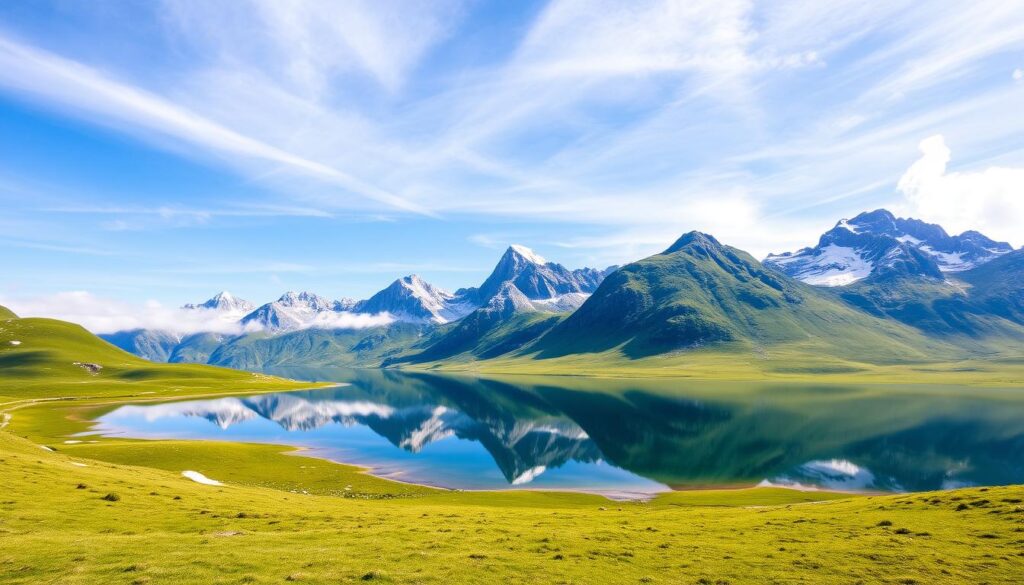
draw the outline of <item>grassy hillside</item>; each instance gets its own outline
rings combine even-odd
[[[0,306],[0,320],[13,319],[17,318],[17,315],[12,311],[4,306]]]
[[[533,342],[557,324],[565,315],[542,312],[522,312],[507,316],[494,311],[477,310],[459,321],[437,331],[427,339],[413,347],[404,355],[387,360],[383,365],[398,365],[408,363],[420,363],[444,360],[487,360],[516,351]]]
[[[784,380],[850,383],[944,384],[1019,387],[1024,379],[1024,362],[1018,350],[970,359],[924,358],[918,361],[877,364],[858,356],[827,355],[814,341],[765,348],[725,347],[692,350],[642,358],[631,358],[615,347],[604,352],[575,354],[555,358],[537,359],[530,355],[506,356],[484,361],[475,360],[462,356],[450,360],[404,365],[403,368],[459,373],[495,375],[545,375],[617,378],[666,378],[708,380]]]
[[[154,364],[119,349],[101,340],[77,325],[49,319],[24,318],[0,321],[0,404],[12,400],[54,399],[66,397],[103,396],[172,396],[207,392],[258,391],[306,387],[310,385],[264,375],[207,366]]]

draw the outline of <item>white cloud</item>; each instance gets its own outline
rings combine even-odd
[[[898,189],[905,196],[909,214],[941,225],[952,233],[975,229],[995,239],[1008,241],[1018,247],[1024,242],[1024,168],[989,167],[979,171],[949,172],[947,166],[951,159],[951,153],[942,135],[935,135],[921,141],[919,146],[922,155],[899,180]]]
[[[428,2],[407,2],[400,0],[336,0],[329,2],[317,0],[246,0],[230,4],[200,0],[166,0],[163,6],[178,35],[189,40],[220,61],[233,64],[246,63],[260,67],[268,74],[287,80],[300,91],[315,96],[328,92],[339,74],[363,70],[390,92],[398,90],[410,72],[430,49],[445,39],[460,21],[463,0],[447,0]]]
[[[151,300],[141,305],[96,296],[86,291],[69,291],[38,297],[4,299],[2,304],[10,307],[23,317],[47,317],[76,323],[95,333],[109,333],[140,328],[161,330],[181,335],[202,331],[225,333],[242,333],[236,317],[234,323],[216,312],[202,310],[192,311],[168,307]]]
[[[670,2],[645,0],[625,3],[610,1],[556,0],[547,6],[523,42],[518,57],[521,66],[544,77],[578,77],[631,75],[704,69],[711,70],[732,70],[749,66],[750,60],[744,49],[753,36],[747,18],[751,6],[744,0]]]
[[[1013,71],[1012,75],[1012,79],[1017,82],[1021,82],[1024,81],[1024,69],[1018,68]]]
[[[85,116],[94,122],[104,122],[147,137],[155,133],[156,137],[170,138],[203,148],[210,154],[235,157],[239,164],[273,164],[285,170],[343,188],[352,193],[403,210],[426,214],[423,208],[399,196],[370,184],[338,168],[298,155],[229,128],[149,92],[118,81],[80,63],[23,45],[0,36],[0,85]]]
[[[326,312],[317,314],[314,319],[305,327],[315,329],[360,329],[385,325],[394,322],[394,318],[388,313],[375,314],[342,312]]]
[[[666,207],[664,213],[651,216],[637,225],[609,231],[596,235],[556,240],[553,244],[564,248],[589,251],[586,261],[591,265],[622,264],[663,251],[686,231],[695,230],[711,234],[722,243],[742,249],[759,259],[771,252],[802,246],[822,233],[820,227],[786,218],[777,218],[772,221],[765,221],[761,203],[742,191],[735,191],[706,196],[679,197],[679,204]],[[612,207],[612,212],[629,213],[625,208],[631,201],[627,197],[621,205]]]
[[[175,307],[169,307],[155,301],[137,304],[96,296],[86,291],[71,291],[29,298],[0,298],[0,305],[7,306],[21,317],[47,317],[76,323],[95,333],[99,334],[138,329],[159,330],[182,336],[200,332],[231,334],[251,333],[260,329],[258,324],[249,324],[244,327],[238,321],[242,315],[202,309],[187,310]],[[384,325],[394,320],[387,314],[373,315],[342,312],[320,314],[307,324],[307,328],[332,329],[340,328],[355,329]]]

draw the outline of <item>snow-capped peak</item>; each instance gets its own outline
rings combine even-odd
[[[278,299],[277,303],[288,307],[297,306],[306,306],[319,311],[331,309],[333,304],[329,299],[307,291],[297,293],[293,291],[288,291]]]
[[[377,314],[386,313],[401,321],[445,323],[463,317],[475,308],[469,300],[434,286],[427,282],[417,275],[413,274],[396,280],[390,285],[370,298],[355,305],[354,310],[358,312]]]
[[[547,260],[529,248],[525,246],[517,244],[512,244],[509,249],[533,264],[543,265],[547,264]]]
[[[978,266],[1012,250],[1009,244],[992,240],[977,232],[965,232],[960,235],[951,236],[940,226],[913,219],[897,218],[888,210],[881,209],[862,213],[851,219],[840,220],[833,229],[822,235],[817,246],[779,255],[769,255],[764,262],[793,277],[811,284],[830,286],[846,285],[880,272],[920,275],[942,279],[942,272],[959,272]]]
[[[213,310],[231,313],[235,313],[251,311],[255,306],[248,301],[236,297],[227,291],[222,291],[203,303],[197,304],[190,303],[183,306],[183,308],[192,310],[199,309]]]
[[[428,310],[434,311],[441,309],[446,301],[452,298],[451,294],[428,283],[415,274],[399,279],[396,284],[407,291],[412,297],[420,300]]]

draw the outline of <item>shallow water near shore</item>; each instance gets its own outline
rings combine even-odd
[[[769,485],[855,491],[911,491],[1024,483],[1024,389],[756,382],[696,382],[688,380],[616,380],[557,377],[478,378],[385,370],[278,369],[270,373],[316,381],[338,381],[340,386],[317,390],[120,407],[96,419],[94,431],[110,436],[220,440],[281,444],[307,448],[304,454],[366,467],[377,476],[440,487],[459,489],[551,489],[595,492],[633,498],[666,490]]]

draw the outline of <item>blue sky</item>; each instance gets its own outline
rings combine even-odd
[[[261,303],[287,290],[312,290],[330,297],[365,297],[408,272],[450,289],[479,284],[508,243],[522,243],[570,267],[623,263],[663,249],[684,230],[700,229],[758,256],[810,245],[839,218],[879,207],[940,223],[953,232],[974,228],[1020,247],[1024,237],[1024,6],[1019,2],[752,2],[739,0],[487,2],[168,0],[165,2],[0,2],[0,243],[5,251],[0,298],[10,304],[77,291],[130,303],[199,301],[224,288]]]

